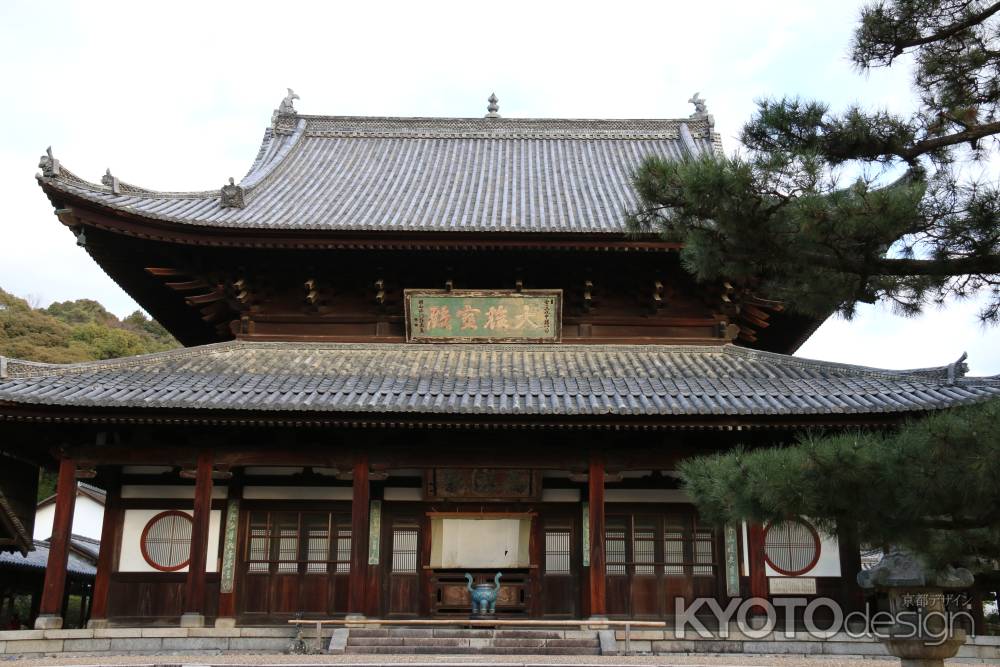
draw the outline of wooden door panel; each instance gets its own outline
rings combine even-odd
[[[269,612],[269,607],[268,603],[269,599],[270,585],[269,576],[266,574],[255,574],[245,576],[243,580],[241,599],[244,612],[265,614]]]
[[[645,576],[637,575],[632,577],[632,599],[631,616],[656,616],[660,614],[659,597],[658,593],[660,586],[659,579],[654,576]]]
[[[297,574],[288,575],[284,574],[272,575],[270,610],[271,614],[293,614],[298,612],[300,582]]]
[[[389,614],[398,615],[417,615],[418,580],[416,574],[412,575],[389,575],[389,582],[388,609]]]
[[[543,604],[542,609],[545,616],[575,617],[577,613],[577,601],[579,597],[577,586],[578,577],[574,576],[556,576],[550,575],[543,578],[542,586]]]
[[[630,595],[629,577],[622,575],[608,576],[606,582],[607,609],[608,615],[630,615],[629,603]]]
[[[325,614],[329,613],[329,576],[324,573],[311,573],[303,576],[301,581],[299,611],[306,613],[312,613]]]

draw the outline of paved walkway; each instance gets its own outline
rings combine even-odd
[[[578,665],[607,667],[653,665],[661,667],[677,667],[701,665],[720,667],[878,667],[882,665],[899,665],[898,661],[881,658],[862,659],[854,658],[788,656],[661,656],[604,657],[592,656],[484,656],[480,660],[473,656],[391,656],[339,655],[310,656],[263,654],[259,655],[210,655],[92,656],[76,658],[60,657],[21,659],[16,664],[20,667],[89,666],[144,667],[205,667],[218,665],[253,666],[279,665],[284,667],[320,665],[362,665],[366,667],[381,665],[406,665],[410,667],[423,667],[501,665],[507,667],[529,667],[553,665]]]

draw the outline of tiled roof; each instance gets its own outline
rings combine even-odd
[[[131,358],[67,365],[54,365],[6,360],[6,374],[0,381],[0,402],[61,406],[168,409],[358,413],[407,413],[425,415],[683,416],[742,415],[819,415],[896,413],[942,408],[1000,396],[1000,378],[964,378],[961,364],[913,373],[814,361],[733,346],[458,345],[274,343],[228,342]]]
[[[43,184],[107,207],[153,219],[206,226],[248,229],[371,231],[427,231],[624,233],[624,209],[634,201],[630,174],[645,156],[653,154],[671,158],[720,150],[708,116],[677,120],[576,120],[481,118],[397,118],[279,115],[266,133],[256,161],[242,181],[244,208],[223,208],[219,189],[199,192],[155,192],[107,178],[107,184],[90,183],[59,167],[56,174],[39,177]]]
[[[69,573],[85,577],[96,577],[96,564],[98,542],[96,547],[94,541],[74,535],[71,538],[71,548],[68,559],[67,569]],[[39,570],[44,570],[47,566],[49,554],[49,542],[34,540],[32,549],[25,554],[15,553],[0,553],[0,570],[7,568],[27,568]],[[77,549],[86,552],[92,561],[75,552]]]

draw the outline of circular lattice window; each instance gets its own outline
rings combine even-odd
[[[789,576],[796,576],[806,573],[814,567],[820,556],[820,538],[813,527],[801,520],[788,520],[770,524],[765,528],[764,543],[765,561],[778,573]]]
[[[140,540],[141,554],[150,566],[160,571],[170,572],[182,569],[189,564],[192,528],[191,516],[181,511],[171,510],[162,512],[151,518],[144,528]]]

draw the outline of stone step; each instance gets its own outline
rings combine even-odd
[[[600,655],[600,648],[556,647],[523,648],[517,647],[470,647],[466,646],[456,647],[424,646],[353,646],[349,645],[344,649],[347,654],[387,654],[410,655],[555,655]]]

